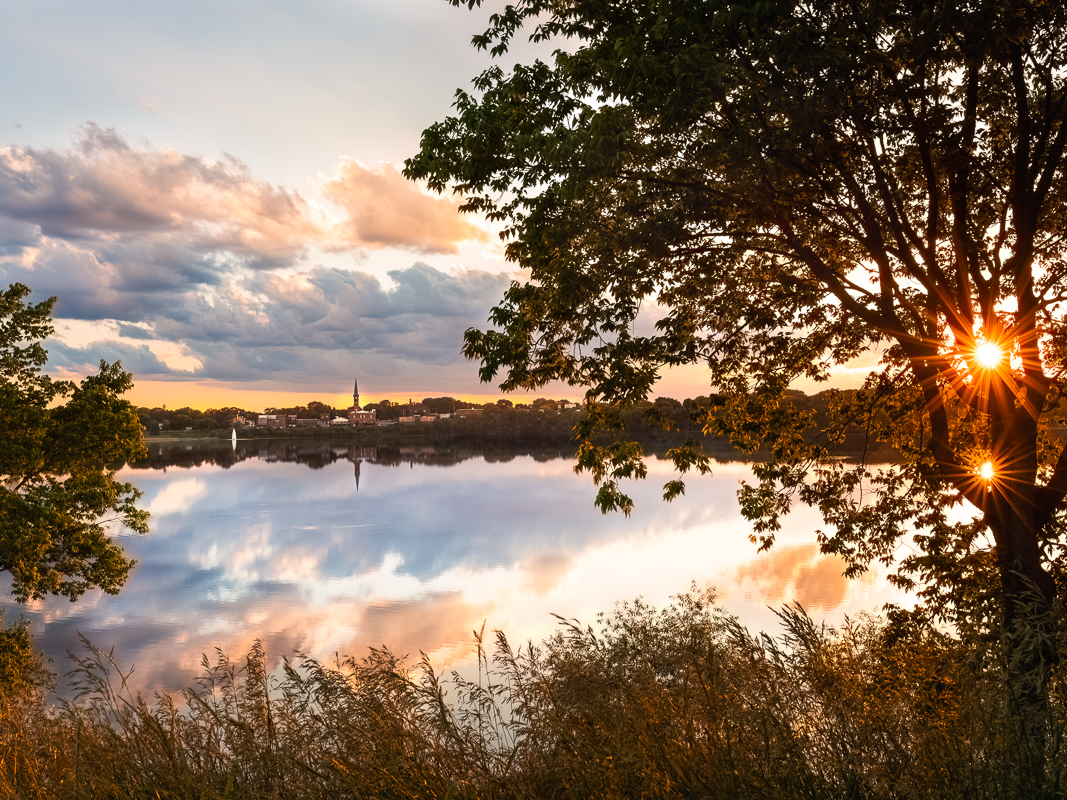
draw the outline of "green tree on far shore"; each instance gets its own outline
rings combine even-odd
[[[112,465],[144,456],[141,424],[133,405],[120,397],[132,387],[132,377],[116,364],[100,363],[100,372],[77,384],[40,374],[48,356],[40,342],[52,333],[51,314],[55,297],[34,305],[24,302],[31,290],[15,283],[0,296],[0,570],[9,573],[12,594],[21,601],[57,594],[74,600],[93,587],[115,594],[122,586],[133,564],[107,533],[113,523],[144,534],[148,529],[148,513],[135,505],[142,493],[131,484],[117,481]]]

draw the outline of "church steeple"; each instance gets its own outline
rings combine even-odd
[[[358,379],[354,379],[353,403],[355,412],[361,410],[359,400]]]

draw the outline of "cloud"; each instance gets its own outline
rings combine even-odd
[[[207,486],[203,479],[199,477],[179,479],[165,485],[163,489],[154,497],[148,507],[149,512],[155,516],[160,516],[177,513],[186,513],[194,502],[207,494]]]
[[[573,565],[574,559],[572,555],[567,553],[549,553],[537,556],[526,563],[528,578],[523,588],[530,590],[539,598],[544,598],[550,591],[556,587]]]
[[[774,603],[797,601],[806,609],[830,610],[838,608],[845,600],[849,582],[844,575],[844,564],[839,557],[822,555],[815,544],[778,547],[761,555],[755,560],[737,569],[737,579],[739,583],[750,580],[758,584],[767,602]]]
[[[254,274],[220,287],[214,294],[194,293],[182,298],[182,305],[149,314],[150,326],[118,325],[97,337],[80,330],[52,345],[54,365],[76,371],[79,364],[91,367],[101,358],[121,361],[138,376],[147,378],[195,374],[198,379],[241,382],[271,380],[305,383],[327,375],[349,374],[358,362],[360,374],[385,380],[410,374],[425,378],[425,367],[449,368],[464,364],[458,352],[465,329],[484,323],[489,309],[508,287],[508,276],[471,270],[446,273],[419,262],[410,268],[389,273],[394,285],[386,289],[376,277],[362,272],[318,267],[288,275]],[[181,343],[181,352],[167,352],[158,342]]]
[[[339,229],[352,244],[368,248],[401,247],[424,253],[454,253],[460,241],[484,241],[488,238],[485,232],[460,217],[457,201],[451,198],[429,196],[408,180],[392,165],[384,164],[376,171],[354,160],[342,161],[335,177],[322,186],[323,194],[346,211],[349,218]]]
[[[0,148],[0,217],[37,226],[42,236],[72,242],[93,242],[113,254],[115,263],[182,262],[191,253],[204,255],[225,252],[247,264],[269,268],[288,264],[303,254],[310,243],[323,236],[323,227],[312,219],[307,203],[296,193],[253,178],[246,166],[230,155],[218,161],[168,150],[150,150],[134,147],[115,131],[89,123],[81,132],[73,148],[66,151],[11,147]]]
[[[376,171],[346,160],[322,191],[349,215],[340,222],[293,191],[259,180],[232,155],[218,160],[132,144],[115,131],[89,123],[66,151],[11,146],[0,149],[0,272],[7,281],[30,285],[36,297],[58,296],[57,319],[92,322],[96,326],[61,329],[51,345],[52,367],[68,373],[93,370],[100,359],[119,360],[138,377],[189,378],[235,382],[280,380],[308,384],[328,375],[351,373],[357,359],[361,374],[394,378],[412,373],[427,378],[425,367],[471,373],[458,354],[464,330],[483,323],[510,280],[504,275],[474,270],[443,272],[423,263],[390,272],[388,286],[369,273],[314,264],[315,253],[386,247],[450,253],[459,241],[484,239],[484,232],[459,218],[454,202],[427,196],[388,164]]]
[[[120,361],[125,369],[137,375],[147,375],[174,374],[178,371],[156,355],[147,344],[132,345],[125,342],[105,340],[94,341],[90,348],[79,348],[59,339],[48,341],[49,363],[53,369],[74,375],[95,372],[99,361],[104,360],[110,363]]]
[[[0,267],[9,281],[20,281],[32,287],[39,296],[58,295],[57,316],[75,319],[113,319],[132,322],[181,313],[187,296],[225,283],[249,272],[298,267],[327,235],[327,225],[299,194],[254,178],[245,165],[229,155],[218,161],[168,150],[154,150],[133,146],[114,131],[90,123],[78,135],[73,147],[64,151],[9,146],[0,149]]]
[[[507,277],[478,271],[442,272],[422,263],[389,273],[395,285],[386,290],[377,278],[364,272],[317,268],[290,275],[257,275],[226,288],[224,295],[212,300],[203,296],[187,303],[185,318],[172,317],[156,322],[157,335],[186,342],[208,358],[221,359],[223,349],[242,361],[245,368],[271,373],[325,357],[332,351],[360,352],[363,357],[379,354],[391,359],[416,358],[421,361],[455,361],[464,330],[471,325],[482,323],[492,302],[500,297],[508,282]],[[240,368],[232,362],[226,370]]]

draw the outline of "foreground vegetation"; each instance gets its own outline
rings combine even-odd
[[[439,676],[424,657],[415,664],[381,649],[330,666],[300,656],[274,671],[258,645],[239,666],[219,653],[183,696],[132,697],[111,655],[90,649],[73,673],[81,699],[57,709],[46,709],[39,677],[6,681],[0,721],[0,795],[30,798],[538,798],[555,797],[992,798],[1062,796],[1067,758],[1064,738],[1067,707],[1058,678],[1051,677],[1047,719],[1023,721],[1003,678],[1013,667],[1004,661],[997,637],[952,638],[899,611],[886,620],[856,619],[837,631],[816,626],[799,609],[782,610],[783,633],[779,637],[755,636],[715,607],[710,596],[692,592],[660,612],[638,602],[621,606],[591,629],[568,621],[542,645],[515,649],[500,633],[492,644],[478,639],[479,677]],[[1044,730],[1044,762],[1026,749],[1022,728]],[[28,665],[25,638],[14,637],[18,664]]]

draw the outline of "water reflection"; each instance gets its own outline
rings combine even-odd
[[[153,517],[149,536],[121,535],[124,548],[139,562],[123,592],[113,597],[94,592],[75,604],[52,598],[26,607],[44,649],[57,658],[76,645],[78,631],[136,666],[136,686],[172,690],[190,682],[202,654],[219,647],[236,657],[258,637],[276,657],[300,648],[317,655],[352,654],[384,644],[401,653],[427,652],[437,664],[460,663],[469,657],[472,628],[505,629],[513,641],[544,638],[555,626],[552,613],[589,620],[618,601],[642,595],[657,605],[695,582],[718,587],[725,606],[759,628],[775,624],[766,606],[797,599],[833,620],[858,609],[875,608],[897,596],[877,576],[846,583],[838,563],[818,554],[811,542],[817,522],[809,510],[797,510],[772,553],[757,555],[735,504],[736,483],[750,473],[744,462],[717,463],[712,475],[690,480],[688,494],[669,505],[658,499],[670,465],[652,458],[649,479],[632,487],[637,508],[630,518],[596,512],[589,478],[575,475],[568,445],[350,445],[327,441],[255,440],[217,446],[207,443],[153,446],[146,460],[122,469],[122,477],[141,488]]]
[[[455,466],[472,459],[479,459],[491,463],[507,463],[517,458],[528,457],[539,462],[573,458],[576,449],[568,442],[516,442],[488,440],[476,442],[456,442],[417,444],[388,444],[340,443],[322,439],[302,440],[277,439],[237,440],[230,449],[209,438],[185,444],[158,442],[149,444],[147,457],[130,465],[134,469],[166,470],[170,468],[192,468],[211,464],[226,469],[249,460],[303,464],[313,469],[322,469],[339,461],[349,461],[358,466],[364,462],[386,466],[416,465]],[[671,443],[653,443],[648,447],[653,458],[662,458]]]

